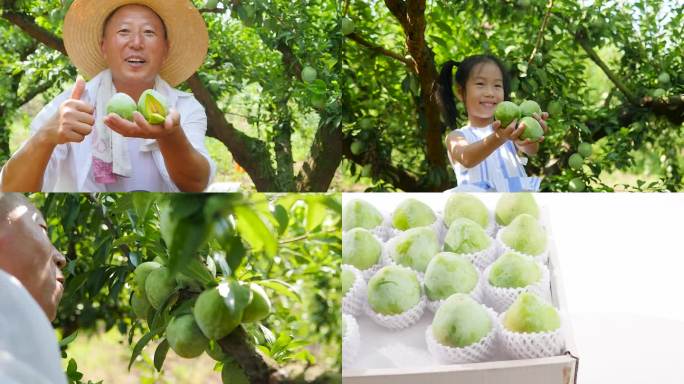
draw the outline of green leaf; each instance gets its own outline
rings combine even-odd
[[[229,289],[225,293],[227,294],[222,295],[224,299],[225,305],[229,308],[231,312],[239,312],[241,317],[251,298],[252,292],[248,287],[241,285],[237,280],[231,280],[227,285]]]
[[[275,291],[279,294],[283,295],[300,302],[302,301],[301,296],[293,286],[281,280],[275,279],[267,279],[259,282],[259,284],[263,286],[271,289]]]
[[[132,365],[135,360],[140,354],[145,346],[149,343],[155,335],[157,334],[151,331],[146,334],[138,341],[134,347],[129,361],[128,368],[129,372]]]
[[[208,237],[210,226],[206,221],[204,215],[200,214],[194,214],[178,221],[173,233],[173,237],[169,253],[168,267],[172,275],[178,272],[181,265],[190,263],[192,258],[196,255],[198,250],[205,242]]]
[[[144,218],[146,217],[150,207],[157,197],[157,195],[153,193],[141,192],[132,193],[133,206],[139,221],[144,222]]]
[[[326,205],[322,203],[320,197],[317,196],[307,197],[306,201],[308,204],[306,228],[307,232],[311,232],[320,225],[325,219],[327,215],[327,209]]]
[[[62,339],[59,343],[59,347],[62,348],[68,345],[75,340],[78,335],[78,330],[77,330],[67,337]]]
[[[180,272],[186,276],[190,278],[200,282],[204,286],[211,284],[214,280],[213,276],[206,266],[197,258],[194,257],[189,259],[186,263],[183,263],[180,267]]]
[[[235,207],[234,211],[236,216],[237,228],[242,237],[249,243],[253,251],[257,252],[263,250],[266,252],[267,256],[272,257],[276,255],[277,251],[277,242],[273,235],[258,215],[248,207],[243,205]]]
[[[167,339],[165,337],[163,340],[157,347],[154,354],[154,366],[158,372],[160,372],[164,362],[170,346]]]
[[[278,234],[281,235],[284,233],[287,228],[289,223],[289,219],[287,211],[282,205],[276,204],[274,208],[272,213],[278,223]]]

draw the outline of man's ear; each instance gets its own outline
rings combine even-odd
[[[102,56],[106,59],[106,56],[104,46],[104,36],[100,41],[100,48]]]

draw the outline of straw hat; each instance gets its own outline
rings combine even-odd
[[[156,12],[165,24],[169,45],[169,54],[160,72],[160,76],[172,86],[176,86],[191,76],[203,64],[208,48],[208,34],[205,23],[197,8],[187,0],[75,0],[69,9],[64,20],[63,35],[65,47],[68,55],[76,67],[89,79],[108,67],[101,53],[100,44],[104,23],[109,14],[121,6],[131,4],[138,4],[146,6]]]

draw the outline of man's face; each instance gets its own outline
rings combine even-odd
[[[64,277],[60,269],[67,265],[64,257],[52,244],[47,235],[47,226],[42,216],[30,203],[23,201],[10,208],[7,214],[2,215],[0,226],[0,267],[20,280],[44,311],[50,320],[54,320],[59,302],[63,293]]]
[[[110,18],[104,30],[104,34],[101,46],[102,53],[111,71],[114,81],[131,82],[153,82],[161,69],[168,52],[168,46],[162,21],[151,9],[140,5],[127,5],[118,9]]]

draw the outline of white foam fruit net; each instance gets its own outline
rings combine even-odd
[[[353,285],[343,298],[342,307],[343,312],[355,316],[360,316],[363,312],[367,296],[367,285],[362,272],[350,265],[342,264],[342,270],[351,270],[355,276],[355,280]]]
[[[342,345],[343,361],[343,369],[350,366],[354,361],[357,356],[360,349],[360,336],[358,324],[353,316],[343,313],[344,323],[346,327]]]
[[[423,315],[426,304],[426,299],[424,295],[421,295],[419,302],[408,310],[400,314],[394,315],[386,315],[380,314],[374,311],[369,304],[366,304],[366,314],[376,323],[381,326],[394,330],[398,330],[407,328],[416,323]]]
[[[489,274],[491,269],[491,265],[485,269],[482,278],[484,297],[484,302],[490,306],[496,311],[500,313],[508,309],[508,308],[522,292],[527,291],[534,292],[546,300],[550,295],[550,274],[548,268],[544,265],[537,263],[542,273],[540,281],[527,287],[517,288],[505,288],[492,286],[489,281]]]
[[[426,341],[429,351],[435,359],[443,363],[471,363],[491,360],[495,354],[497,349],[498,321],[495,311],[490,308],[485,307],[490,316],[492,326],[489,333],[478,342],[462,348],[445,346],[438,342],[434,337],[432,330],[432,326],[428,327],[425,334]]]
[[[491,240],[489,247],[481,251],[467,254],[459,254],[469,259],[468,260],[474,265],[478,268],[478,270],[482,271],[496,260],[499,254],[498,251],[498,247],[497,243],[494,239],[490,238]]]
[[[501,327],[500,325],[499,335],[501,342],[507,354],[511,357],[517,359],[526,359],[556,356],[561,354],[564,348],[564,341],[561,330],[563,325],[556,330],[551,332],[529,333],[523,333],[513,332],[507,329],[503,325],[504,312],[499,316]],[[561,317],[561,323],[563,322]]]

